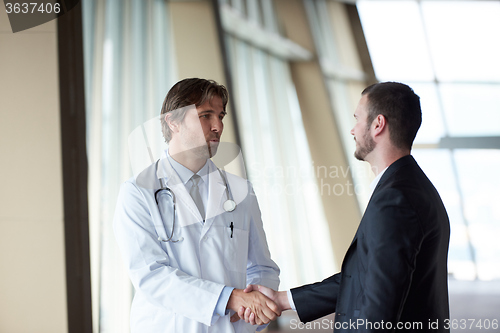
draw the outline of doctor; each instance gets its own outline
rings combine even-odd
[[[222,131],[228,95],[225,87],[210,80],[192,78],[179,81],[168,93],[162,107],[162,132],[169,147],[165,158],[147,168],[141,173],[123,184],[119,194],[114,220],[115,236],[135,290],[131,311],[131,331],[143,333],[180,332],[255,332],[282,313],[277,305],[259,292],[243,293],[247,284],[260,284],[276,290],[279,284],[279,267],[271,260],[256,197],[249,182],[239,177],[219,171],[210,158],[216,153]],[[237,312],[241,307],[250,308],[256,313],[258,326],[253,326],[239,319]],[[174,198],[164,195],[155,197],[155,191],[165,186],[171,190]],[[237,207],[231,211],[224,209],[224,203],[231,199],[235,201]],[[164,207],[161,214],[158,207]]]

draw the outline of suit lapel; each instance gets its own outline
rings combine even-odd
[[[375,188],[371,196],[366,208],[365,213],[364,213],[352,242],[347,252],[353,247],[357,240],[360,227],[361,227],[367,211],[369,210],[372,199],[376,193],[380,190],[386,181],[390,179],[395,172],[402,167],[412,163],[416,163],[411,155],[407,155],[399,159],[390,165],[384,173]]]
[[[374,196],[380,189],[387,180],[391,178],[395,171],[404,166],[414,161],[413,157],[410,155],[401,158],[389,166],[382,176],[375,188],[371,196],[357,230],[355,235],[349,247],[345,257],[349,254],[354,247],[357,241],[358,237],[359,230],[362,226],[362,224],[366,214],[370,207],[371,201]]]

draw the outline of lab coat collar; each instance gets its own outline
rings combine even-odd
[[[186,226],[193,223],[200,222],[200,224],[203,220],[200,213],[193,200],[189,194],[184,184],[177,173],[173,168],[168,158],[162,158],[159,163],[158,173],[157,177],[166,180],[166,186],[171,189],[175,196],[176,201],[176,205],[182,205],[186,207],[186,209],[194,215],[195,219],[191,220],[179,219],[179,223],[181,227]]]
[[[203,229],[203,233],[206,233],[213,223],[215,218],[225,212],[222,207],[225,193],[225,187],[224,182],[215,164],[210,159],[205,166],[208,170],[208,173],[205,173],[205,177],[208,177],[208,197],[206,211],[205,223]],[[187,190],[183,182],[170,163],[169,158],[164,158],[159,161],[158,174],[158,178],[166,178],[167,186],[174,192],[177,201],[182,201],[182,205],[183,203],[200,223],[204,220]],[[185,226],[186,221],[180,221],[181,226]]]
[[[203,230],[203,235],[211,227],[217,217],[224,213],[223,207],[223,203],[225,192],[225,186],[218,169],[210,159],[208,164],[209,168],[209,174],[208,172],[209,182],[208,180],[209,187],[208,198],[206,210],[206,219],[205,224]]]
[[[194,174],[191,170],[186,167],[178,162],[169,154],[168,150],[166,150],[166,155],[173,169],[175,170],[183,184],[186,185],[187,183],[191,178]],[[202,178],[203,182],[206,182],[208,178],[209,169],[208,164],[208,159],[207,161],[203,167],[195,174],[197,174]]]

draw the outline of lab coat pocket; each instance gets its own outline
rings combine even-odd
[[[224,231],[225,231],[225,250],[225,266],[227,270],[239,272],[246,272],[248,253],[249,236],[249,232],[246,230],[234,228],[226,227]]]

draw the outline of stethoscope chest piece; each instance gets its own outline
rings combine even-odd
[[[236,206],[236,205],[235,201],[229,199],[224,202],[223,207],[226,212],[231,212],[235,210]]]

